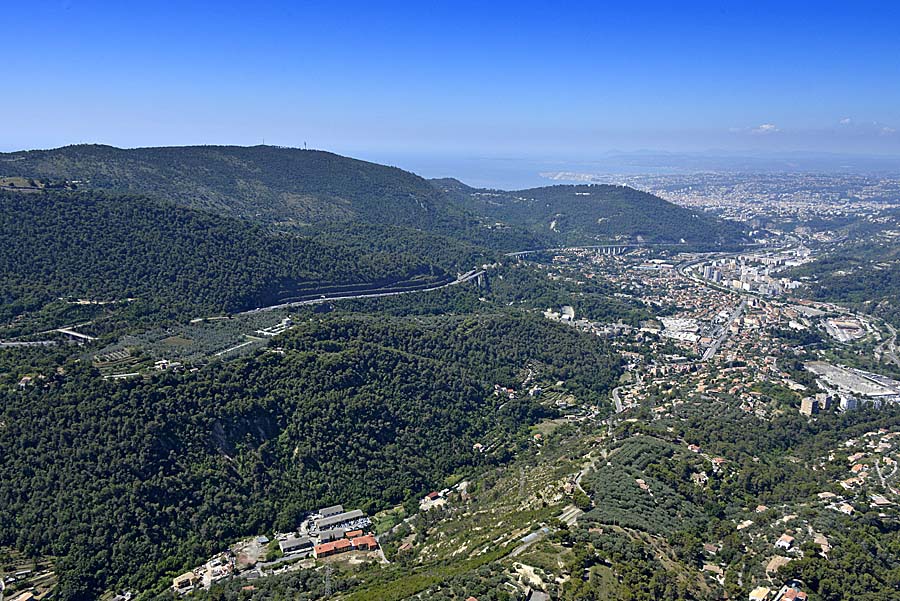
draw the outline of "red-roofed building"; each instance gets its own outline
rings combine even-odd
[[[326,557],[351,550],[353,546],[350,540],[343,538],[331,542],[325,543],[315,546],[314,550],[314,554],[316,558]]]
[[[355,530],[353,530],[346,532],[345,537],[349,539],[352,539],[363,535],[363,530],[359,529]]]
[[[377,541],[374,536],[370,535],[362,536],[354,538],[350,541],[353,547],[359,550],[365,551],[377,549],[378,545]]]
[[[807,594],[804,592],[794,588],[789,588],[784,594],[782,598],[783,601],[807,601]]]

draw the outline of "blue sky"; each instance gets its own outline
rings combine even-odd
[[[4,3],[4,27],[0,45],[4,75],[0,106],[5,117],[0,150],[49,147],[88,141],[126,146],[214,143],[303,145],[373,158],[398,156],[539,156],[543,158],[585,158],[615,149],[772,151],[809,150],[849,153],[900,154],[900,2],[874,2],[560,2],[134,2],[18,0]]]

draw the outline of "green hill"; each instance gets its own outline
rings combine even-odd
[[[436,188],[452,198],[462,207],[494,223],[495,227],[513,225],[525,228],[538,236],[555,244],[581,244],[606,241],[686,244],[703,247],[732,245],[747,241],[743,229],[737,224],[725,221],[675,205],[656,196],[624,186],[604,185],[561,185],[514,191],[471,188],[452,178],[432,181]]]
[[[249,217],[264,222],[307,224],[359,221],[433,229],[451,224],[459,226],[445,200],[426,180],[400,169],[348,158],[326,152],[268,146],[245,147],[231,146],[206,146],[123,149],[99,145],[76,145],[55,149],[0,154],[0,175],[75,181],[82,188],[145,194],[184,206],[231,216]]]
[[[522,428],[547,414],[531,397],[512,400],[493,396],[493,383],[516,384],[523,364],[538,362],[549,378],[607,391],[619,375],[618,361],[603,341],[536,316],[500,313],[476,317],[399,318],[330,316],[305,322],[279,340],[285,353],[262,353],[245,360],[214,365],[195,373],[167,374],[120,383],[103,381],[82,361],[50,373],[45,386],[22,390],[13,385],[0,386],[0,424],[0,544],[60,557],[60,599],[95,599],[109,585],[159,591],[160,576],[182,571],[241,535],[296,528],[305,513],[327,503],[340,502],[372,512],[434,488],[455,471],[504,462],[526,435]],[[478,454],[472,445],[493,440],[492,449]]]

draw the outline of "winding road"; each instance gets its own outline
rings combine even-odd
[[[620,413],[624,411],[624,407],[621,400],[620,395],[621,386],[620,386],[613,389],[611,395],[613,401],[615,405],[615,409],[616,413]]]
[[[885,362],[892,362],[900,367],[900,358],[898,358],[896,344],[897,332],[895,328],[886,322],[883,322],[889,333],[890,338],[881,343],[876,349],[876,353],[880,353],[888,360]]]

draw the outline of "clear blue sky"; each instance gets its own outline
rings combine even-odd
[[[785,2],[519,2],[172,2],[10,0],[3,5],[1,112],[4,117],[0,149],[42,148],[85,141],[127,146],[213,143],[303,145],[374,157],[404,154],[523,155],[578,158],[614,149],[813,151],[900,154],[900,2]]]

